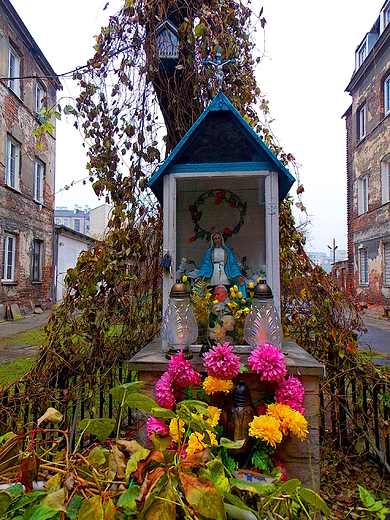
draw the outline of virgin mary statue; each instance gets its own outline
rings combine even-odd
[[[239,291],[241,291],[244,299],[246,297],[245,282],[237,262],[231,250],[224,245],[223,237],[221,232],[217,231],[211,235],[211,246],[207,251],[202,261],[197,278],[208,278],[211,286],[223,285],[228,286],[235,284],[239,287]]]

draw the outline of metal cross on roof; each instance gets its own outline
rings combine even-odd
[[[205,60],[204,63],[207,66],[211,66],[215,68],[216,72],[215,76],[217,81],[217,92],[222,91],[223,79],[224,79],[223,66],[227,64],[231,64],[236,63],[236,59],[229,59],[221,60],[221,54],[220,47],[218,44],[217,47],[216,58],[213,60]]]

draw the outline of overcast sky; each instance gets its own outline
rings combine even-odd
[[[253,10],[258,11],[264,6],[263,15],[267,21],[264,32],[259,28],[257,35],[259,50],[265,53],[258,70],[259,86],[270,102],[270,111],[273,118],[272,129],[285,150],[292,153],[300,165],[300,179],[305,189],[303,201],[311,218],[309,249],[326,252],[334,237],[339,249],[346,249],[346,154],[345,121],[341,117],[352,101],[344,91],[354,70],[354,51],[375,21],[385,0],[330,0],[323,2],[308,0],[252,0]],[[57,74],[64,73],[82,64],[93,55],[94,36],[106,22],[120,7],[122,0],[110,0],[108,8],[103,12],[107,0],[71,0],[63,1],[41,0],[37,3],[30,0],[10,0]],[[56,206],[88,205],[93,208],[104,202],[96,199],[89,182],[84,187],[81,181],[66,191],[64,187],[85,177],[85,150],[81,145],[81,140],[73,126],[73,117],[64,117],[57,125]],[[64,90],[60,96],[71,96],[72,81],[64,82]]]

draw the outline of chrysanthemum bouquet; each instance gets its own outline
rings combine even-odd
[[[300,380],[293,375],[286,378],[287,370],[284,361],[284,355],[273,345],[268,343],[256,348],[248,358],[248,364],[251,370],[258,373],[261,381],[265,381],[278,384],[271,402],[264,406],[259,407],[259,415],[254,417],[249,426],[249,435],[257,439],[255,450],[252,456],[252,464],[260,470],[269,473],[274,469],[273,453],[278,444],[289,435],[294,436],[303,441],[308,433],[308,423],[304,415],[303,403],[305,395],[305,390]]]

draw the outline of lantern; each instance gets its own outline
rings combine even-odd
[[[186,359],[192,358],[192,353],[189,349],[189,346],[196,341],[198,334],[198,326],[190,303],[189,294],[186,286],[182,283],[177,283],[172,286],[170,293],[168,304],[163,317],[161,328],[161,336],[168,344],[169,349],[165,355],[169,360],[173,355],[177,355],[179,350],[183,350],[183,353]]]
[[[272,291],[265,281],[260,281],[260,283],[256,286],[253,297],[251,310],[249,312],[244,325],[244,338],[246,342],[254,348],[268,343],[273,345],[281,350],[282,344],[282,329],[281,322],[274,304]]]

